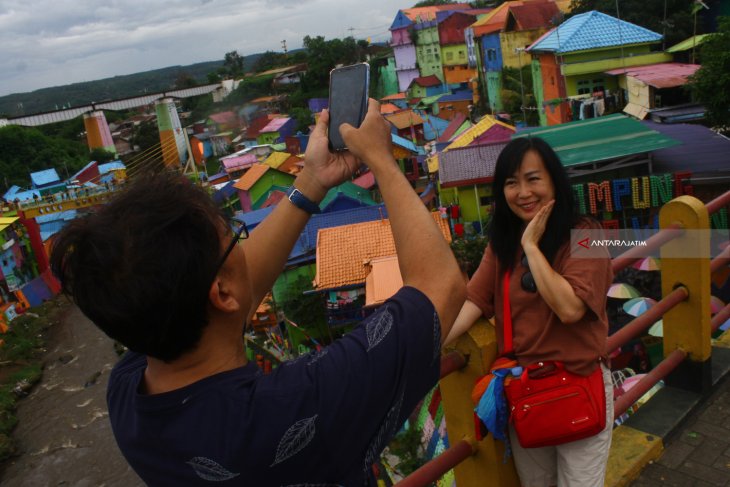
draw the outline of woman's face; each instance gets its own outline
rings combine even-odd
[[[541,157],[537,151],[531,149],[526,152],[518,169],[513,175],[505,180],[504,193],[507,204],[513,213],[525,223],[530,222],[542,207],[555,198],[555,187]]]

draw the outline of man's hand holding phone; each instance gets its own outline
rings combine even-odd
[[[391,126],[380,113],[380,105],[375,99],[370,99],[367,113],[360,127],[356,128],[347,123],[340,125],[340,132],[350,152],[365,163],[375,173],[381,167],[394,166],[394,160],[392,152]]]

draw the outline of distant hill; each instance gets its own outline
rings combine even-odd
[[[18,93],[0,97],[0,116],[12,117],[59,109],[66,105],[77,106],[89,103],[134,96],[168,90],[174,87],[176,79],[183,74],[187,74],[203,84],[207,82],[207,74],[215,71],[224,63],[220,60],[193,64],[186,66],[174,66],[143,72],[98,80],[40,89],[27,93]],[[261,54],[244,56],[244,70],[249,70]]]

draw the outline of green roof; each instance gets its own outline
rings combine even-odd
[[[345,182],[329,190],[325,197],[320,204],[320,208],[324,208],[332,202],[336,198],[338,194],[343,194],[351,198],[359,201],[368,205],[376,205],[375,201],[372,199],[369,191],[349,181],[345,181]]]
[[[441,93],[439,94],[430,96],[422,98],[419,102],[419,104],[425,105],[429,105],[435,103],[440,98],[446,95],[448,93]]]
[[[698,47],[710,34],[699,34],[691,37],[667,49],[666,52],[671,53],[679,52],[688,50],[694,47]]]
[[[557,125],[521,130],[512,137],[536,136],[545,140],[556,152],[566,167],[610,160],[669,147],[682,143],[649,128],[637,120],[621,114],[615,114],[596,118]]]

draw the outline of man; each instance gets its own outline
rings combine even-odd
[[[95,214],[71,222],[58,237],[51,256],[52,268],[81,310],[109,335],[131,349],[114,368],[109,381],[108,402],[111,424],[120,449],[136,472],[150,485],[247,485],[256,486],[331,485],[352,486],[368,484],[372,464],[418,402],[438,380],[441,337],[446,337],[465,297],[465,285],[454,257],[429,213],[398,168],[392,156],[389,125],[380,115],[378,102],[371,100],[367,116],[359,130],[344,124],[340,130],[350,153],[331,154],[327,148],[327,112],[323,112],[307,146],[305,166],[285,199],[245,242],[235,244],[246,230],[232,232],[207,195],[180,176],[164,175],[137,181]],[[361,159],[376,176],[388,210],[405,287],[355,330],[322,351],[285,363],[265,376],[246,357],[242,335],[256,307],[271,288],[311,213],[329,189],[351,177]]]

